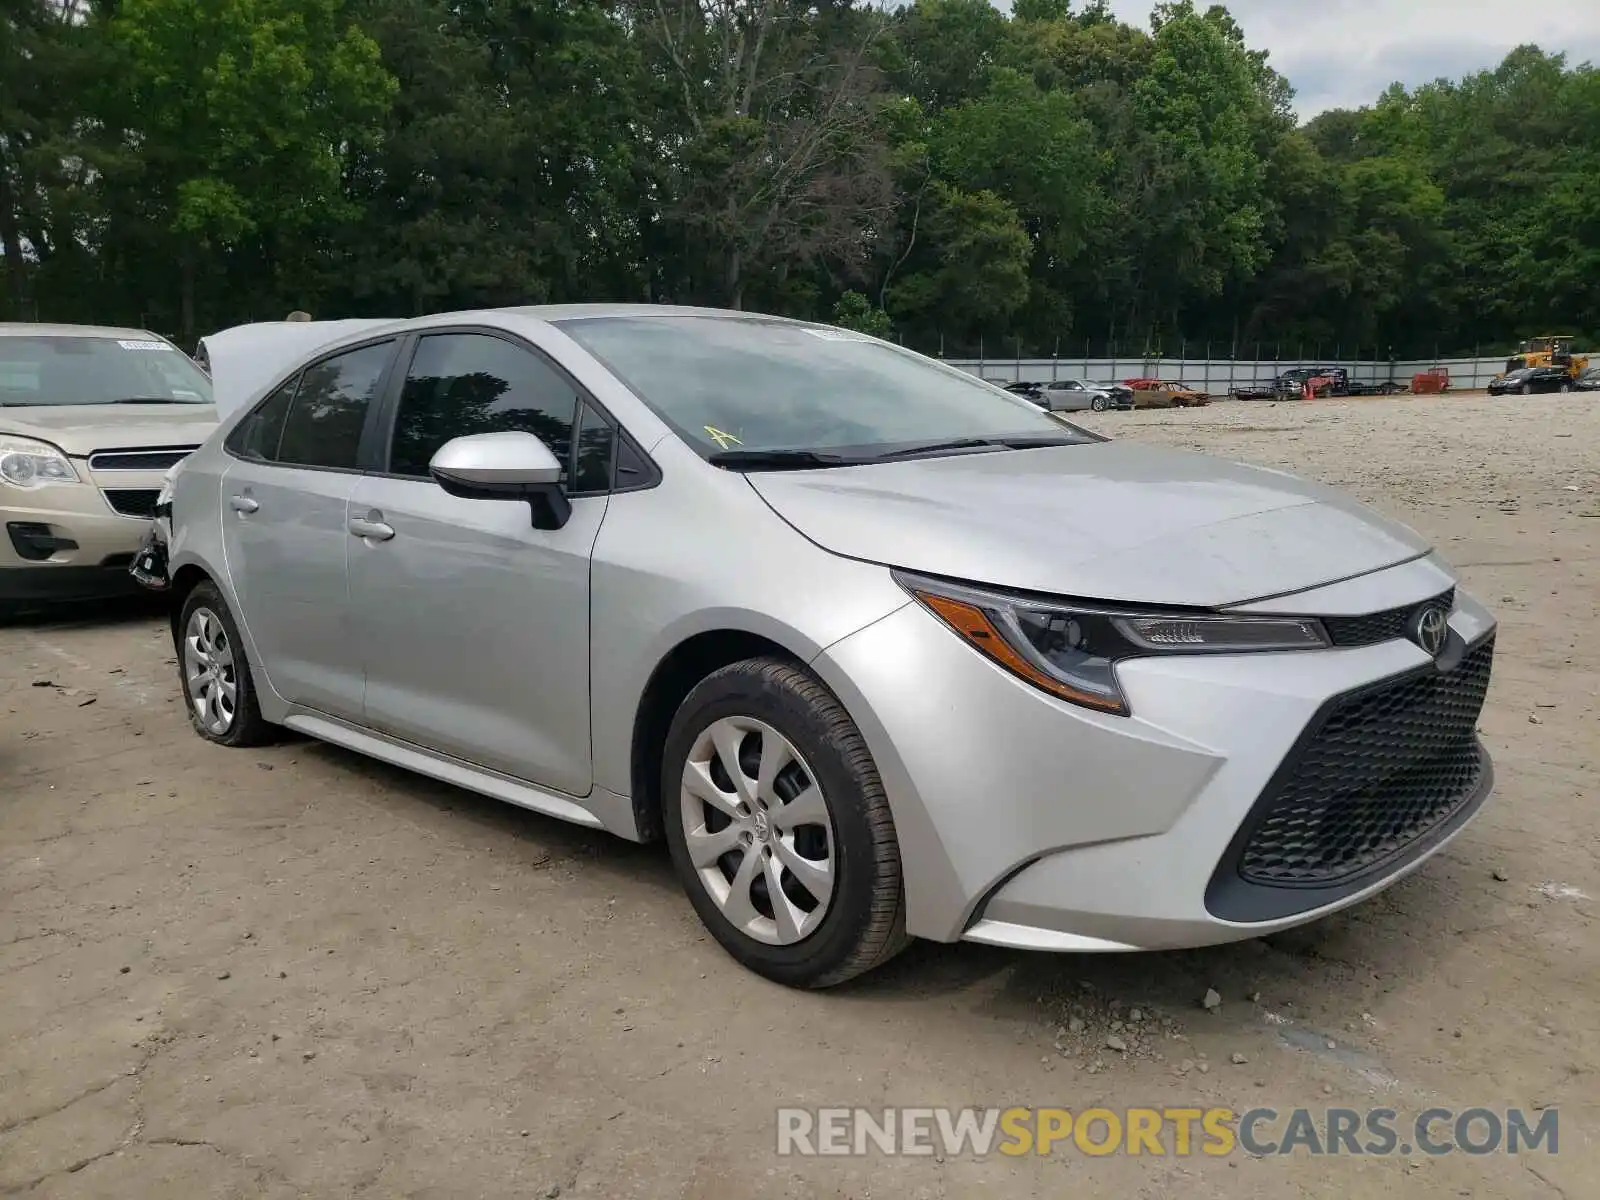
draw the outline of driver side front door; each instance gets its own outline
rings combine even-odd
[[[349,593],[367,679],[363,723],[377,731],[528,782],[580,797],[591,791],[589,676],[589,586],[591,553],[608,505],[615,429],[549,359],[519,341],[488,331],[443,331],[419,337],[394,410],[386,471],[361,478],[350,498]],[[428,475],[428,463],[441,445],[460,435],[516,430],[536,434],[564,464],[572,516],[560,530],[535,529],[525,502],[460,498],[445,493]]]

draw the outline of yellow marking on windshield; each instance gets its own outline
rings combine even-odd
[[[718,429],[707,424],[704,429],[711,438],[716,441],[720,449],[726,450],[730,444],[742,445],[740,439],[734,435]]]

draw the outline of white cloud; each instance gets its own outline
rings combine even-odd
[[[1241,25],[1251,47],[1270,51],[1272,65],[1295,85],[1297,109],[1304,118],[1333,107],[1355,107],[1372,102],[1389,84],[1399,81],[1411,88],[1442,76],[1454,78],[1495,65],[1516,45],[1532,42],[1548,52],[1567,52],[1569,64],[1600,60],[1600,4],[1593,0],[1453,0],[1234,0],[1226,5]],[[1120,18],[1146,27],[1152,4],[1146,0],[1112,0],[1112,7]],[[1211,0],[1196,0],[1196,7],[1203,10]]]

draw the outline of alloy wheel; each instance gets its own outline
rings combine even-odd
[[[238,682],[233,648],[226,629],[217,614],[208,608],[201,607],[192,612],[186,627],[183,642],[184,675],[190,702],[198,722],[210,735],[219,736],[227,734],[237,714]]]
[[[696,737],[684,767],[680,797],[682,825],[688,857],[706,894],[734,927],[754,940],[773,945],[792,945],[808,937],[822,923],[837,888],[838,854],[830,809],[816,776],[793,743],[771,726],[752,718],[730,717],[715,721]]]

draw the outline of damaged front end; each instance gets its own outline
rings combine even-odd
[[[154,518],[128,568],[130,574],[140,586],[150,591],[160,593],[168,591],[171,585],[168,562],[168,548],[171,532],[171,500],[174,477],[181,463],[168,470],[154,508]]]

